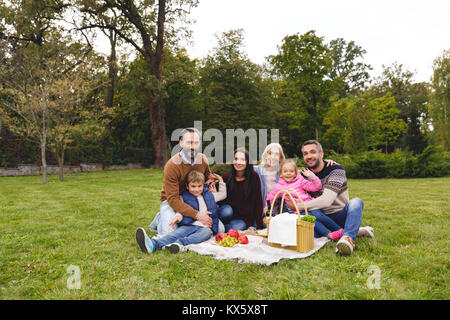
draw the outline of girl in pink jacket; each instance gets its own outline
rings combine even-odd
[[[265,211],[270,208],[267,207],[269,201],[270,205],[275,200],[274,198],[278,191],[282,190],[295,189],[303,201],[309,201],[313,199],[306,191],[310,191],[315,192],[321,190],[322,186],[321,180],[311,171],[305,167],[299,172],[297,169],[295,159],[285,159],[280,166],[280,179],[273,189],[267,196],[265,201],[266,205]],[[300,201],[294,192],[290,192],[295,202],[299,203]],[[279,193],[278,198],[282,197],[283,193]],[[291,200],[287,195],[284,200]],[[302,175],[303,174],[307,179],[305,179]],[[299,210],[303,207],[300,205]],[[279,212],[274,212],[272,213],[276,214]]]

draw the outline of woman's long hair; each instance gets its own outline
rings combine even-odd
[[[254,177],[253,170],[254,172],[253,163],[251,165],[248,151],[244,148],[237,148],[233,154],[233,162],[235,156],[238,151],[244,153],[246,162],[246,167],[244,171],[244,175],[245,179],[244,184],[244,198],[249,201],[253,191],[254,181]],[[230,196],[236,191],[236,180],[235,180],[237,172],[232,162],[231,167],[231,174],[226,182],[227,187],[227,191]]]

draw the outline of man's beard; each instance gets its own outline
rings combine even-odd
[[[311,166],[310,167],[311,169],[315,169],[319,167],[321,163],[322,159],[320,158],[318,158],[316,162]]]
[[[193,162],[198,154],[198,151],[194,149],[184,149],[182,150],[188,160],[189,158],[191,162]],[[192,153],[193,150],[193,155]]]

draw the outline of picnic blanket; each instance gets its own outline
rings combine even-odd
[[[282,259],[296,259],[309,257],[324,246],[330,240],[325,237],[317,238],[314,239],[314,248],[310,251],[306,253],[301,253],[291,250],[272,247],[267,244],[267,238],[265,238],[258,236],[247,235],[249,242],[248,244],[238,244],[233,247],[223,247],[215,243],[214,238],[212,238],[207,241],[197,244],[193,244],[186,246],[187,250],[195,252],[202,255],[213,255],[215,259],[222,260],[236,260],[240,263],[251,263],[269,265],[277,262]]]

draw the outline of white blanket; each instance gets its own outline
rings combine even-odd
[[[325,237],[314,239],[314,248],[309,252],[305,253],[301,253],[291,250],[272,247],[267,245],[267,238],[248,235],[249,243],[247,244],[239,244],[232,247],[225,247],[215,244],[214,238],[199,244],[192,244],[185,247],[189,250],[204,255],[212,255],[219,260],[236,260],[240,263],[252,263],[268,265],[275,263],[282,259],[292,259],[305,258],[311,255],[320,249],[330,240]]]

